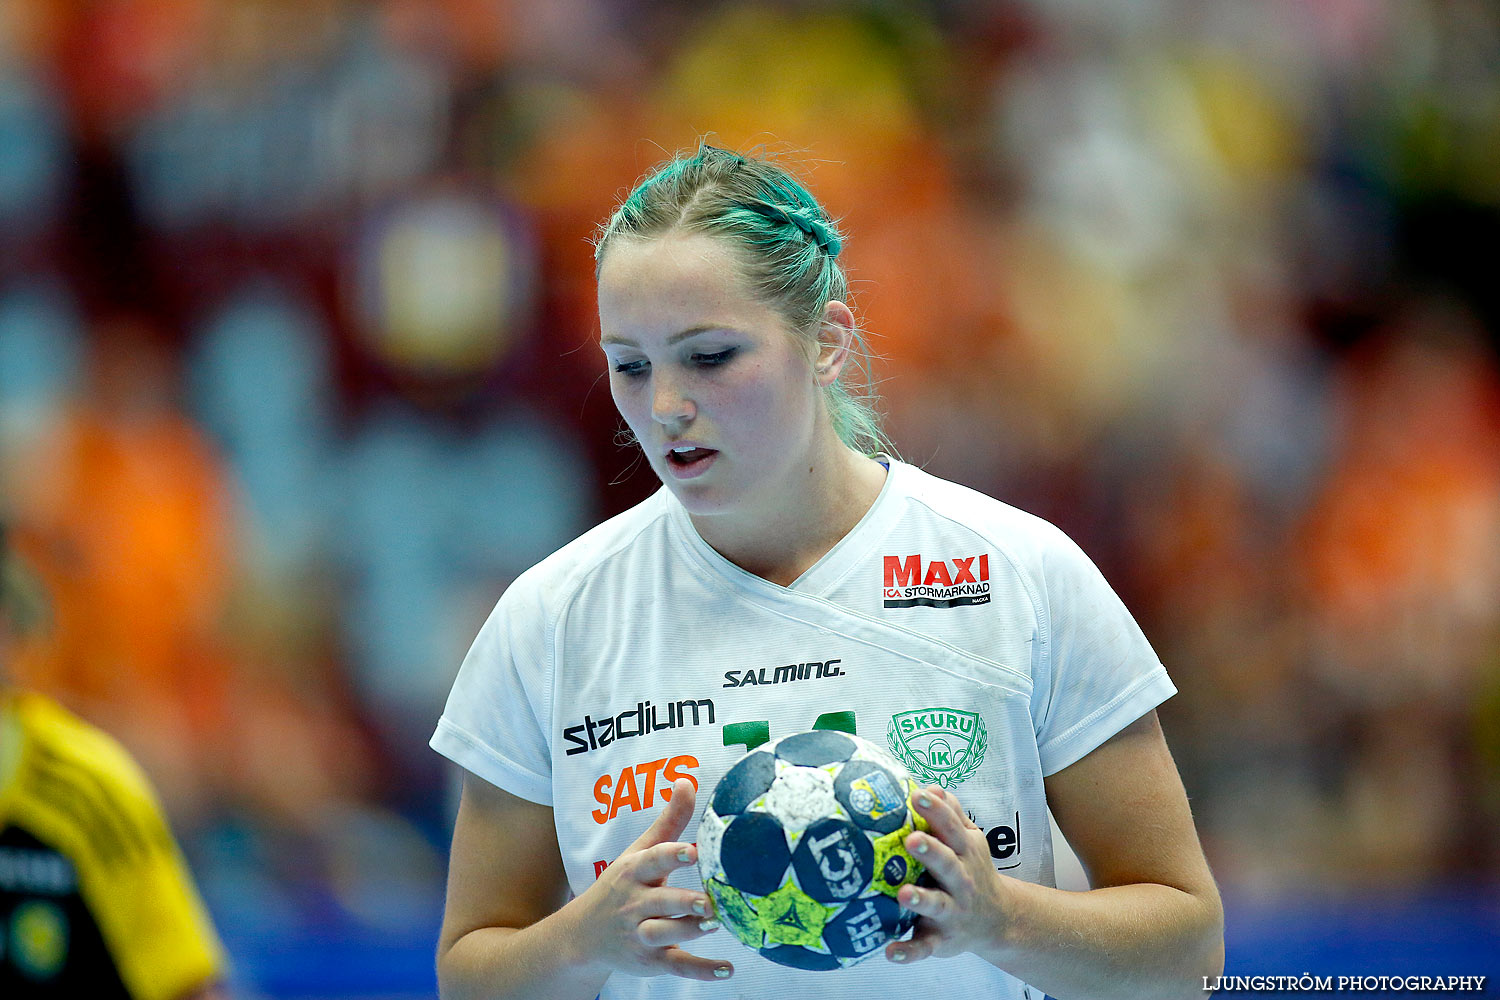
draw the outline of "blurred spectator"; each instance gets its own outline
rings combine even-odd
[[[46,598],[0,523],[0,863],[0,984],[9,998],[116,997],[132,1000],[204,1000],[225,996],[220,985],[226,971],[224,954],[148,781],[128,754],[114,740],[41,694],[16,688],[9,672],[13,651],[40,627],[47,616]]]
[[[567,437],[541,422],[511,413],[473,434],[460,436],[404,406],[382,408],[360,431],[346,460],[340,542],[350,573],[349,603],[343,625],[349,650],[357,665],[356,686],[399,750],[409,749],[439,712],[462,655],[461,626],[481,622],[493,605],[493,595],[561,539],[571,538],[588,526],[591,509],[577,454]]]
[[[325,472],[335,448],[335,376],[327,326],[314,308],[266,275],[249,279],[210,317],[189,358],[189,384],[193,410],[233,468],[243,519],[242,557],[253,578],[294,584],[310,573],[322,554],[331,514]]]
[[[41,540],[39,567],[56,599],[56,633],[34,675],[21,678],[29,686],[56,693],[122,738],[141,758],[170,801],[190,816],[208,806],[212,736],[224,714],[223,651],[217,637],[232,579],[233,526],[223,467],[202,435],[183,416],[175,396],[175,360],[159,334],[141,318],[109,319],[93,338],[80,395],[18,465],[12,487],[17,521]]]
[[[56,98],[24,64],[6,57],[4,43],[0,40],[0,247],[11,253],[56,219],[67,191],[70,169],[64,121]]]
[[[1391,705],[1432,698],[1457,709],[1474,695],[1475,672],[1492,643],[1495,611],[1500,605],[1500,374],[1480,347],[1471,315],[1443,301],[1419,302],[1393,317],[1385,336],[1366,343],[1344,371],[1340,402],[1343,420],[1328,483],[1309,511],[1305,542],[1316,663],[1354,704]]]
[[[14,480],[21,457],[37,445],[37,439],[55,424],[76,393],[81,379],[83,343],[76,307],[66,289],[53,279],[19,278],[0,289],[0,485]],[[12,498],[9,490],[0,490],[0,513],[4,512]]]

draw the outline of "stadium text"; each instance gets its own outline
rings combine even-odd
[[[1343,976],[1316,976],[1305,973],[1299,976],[1285,975],[1240,975],[1203,977],[1203,989],[1207,992],[1308,992],[1312,991],[1353,992],[1483,992],[1487,976],[1393,976],[1389,975]]]
[[[817,678],[845,676],[839,665],[843,661],[836,658],[821,662],[817,661],[788,664],[772,668],[769,674],[766,668],[745,671],[729,670],[724,673],[725,682],[722,686],[726,688],[772,684]]]
[[[613,716],[596,719],[587,715],[582,723],[567,727],[563,731],[564,738],[572,745],[565,751],[565,755],[577,755],[609,745],[616,740],[634,737],[688,725],[713,724],[715,707],[711,699],[673,701],[662,708],[649,701],[638,702],[636,707]]]
[[[594,798],[603,807],[590,813],[595,822],[602,825],[616,817],[622,809],[638,811],[653,808],[658,791],[663,802],[671,801],[671,784],[679,777],[686,777],[697,790],[698,782],[689,769],[699,766],[698,758],[690,755],[679,755],[624,767],[617,776],[611,773],[601,774],[594,784]],[[658,774],[663,786],[658,788]]]

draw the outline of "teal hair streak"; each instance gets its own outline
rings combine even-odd
[[[692,155],[680,155],[648,173],[601,228],[596,239],[596,268],[615,238],[654,238],[679,229],[721,238],[739,251],[746,262],[746,276],[755,294],[778,311],[811,353],[816,350],[817,336],[827,302],[848,300],[848,279],[837,259],[845,244],[835,222],[800,181],[777,163],[704,144]],[[881,426],[864,337],[856,328],[844,372],[823,391],[834,430],[846,445],[862,453],[895,452]]]

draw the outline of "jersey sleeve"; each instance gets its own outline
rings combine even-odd
[[[532,585],[531,574],[524,574],[511,585],[477,635],[460,668],[430,744],[438,752],[484,780],[518,796],[543,805],[552,805],[550,740],[552,656],[547,617],[540,589]]]
[[[224,951],[147,777],[123,749],[101,733],[75,735],[75,751],[87,753],[101,797],[96,836],[87,839],[90,847],[75,854],[81,891],[129,994],[137,1000],[174,1000],[226,976]]]
[[[1051,775],[1074,763],[1177,691],[1136,621],[1091,560],[1062,532],[1056,529],[1042,559],[1042,620],[1034,674],[1032,709],[1043,776]]]

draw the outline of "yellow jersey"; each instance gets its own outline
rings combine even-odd
[[[119,997],[131,1000],[174,1000],[223,976],[224,953],[148,780],[135,762],[114,739],[39,694],[12,692],[0,695],[0,997]]]

